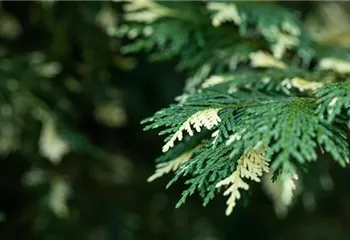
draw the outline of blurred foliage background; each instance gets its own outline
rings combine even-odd
[[[250,201],[236,208],[231,217],[224,216],[225,198],[218,198],[206,208],[202,208],[200,199],[194,196],[180,209],[173,208],[183,190],[180,183],[166,192],[164,188],[167,178],[148,185],[146,179],[153,171],[154,164],[153,159],[160,154],[161,139],[153,132],[143,132],[140,121],[173,101],[182,91],[187,73],[174,71],[175,60],[164,62],[149,62],[146,55],[123,56],[119,50],[125,39],[118,39],[108,34],[122,23],[122,2],[17,2],[0,2],[0,195],[0,239],[86,239],[90,240],[129,239],[188,239],[205,240],[242,238],[251,239],[350,239],[350,175],[349,169],[342,169],[336,164],[329,166],[330,174],[326,179],[314,179],[324,187],[315,191],[317,198],[300,197],[286,218],[278,219],[275,215],[272,204],[262,189],[255,189]],[[280,4],[299,10],[316,40],[350,47],[350,21],[348,3],[284,2]]]

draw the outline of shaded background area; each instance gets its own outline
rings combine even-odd
[[[350,169],[341,169],[337,164],[329,163],[330,174],[333,180],[334,188],[313,188],[315,203],[310,207],[301,196],[285,219],[277,219],[272,204],[260,187],[255,184],[249,195],[249,201],[241,201],[230,218],[224,215],[225,198],[219,196],[204,209],[201,200],[194,195],[180,210],[174,208],[183,188],[181,181],[166,191],[165,187],[170,175],[149,184],[145,181],[154,170],[154,159],[160,154],[162,139],[154,132],[143,132],[139,121],[173,102],[175,97],[181,94],[186,76],[185,72],[179,73],[174,70],[176,60],[158,63],[149,62],[146,55],[124,56],[118,51],[124,40],[108,36],[110,29],[117,28],[121,20],[121,3],[103,2],[2,2],[0,9],[0,217],[0,239],[86,239],[90,240],[129,239],[193,239],[204,240],[244,238],[249,239],[350,239]],[[283,2],[286,6],[298,9],[305,18],[318,8],[317,3]],[[349,24],[345,22],[347,34],[331,38],[339,44],[350,44]],[[344,20],[338,20],[339,25],[344,25]],[[319,37],[323,36],[321,31],[316,31]]]

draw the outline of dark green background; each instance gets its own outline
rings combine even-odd
[[[198,196],[193,197],[180,209],[174,208],[184,186],[179,182],[166,192],[165,187],[170,175],[149,184],[145,181],[154,170],[154,160],[160,153],[162,139],[154,132],[143,132],[139,121],[172,102],[175,97],[181,94],[186,76],[185,72],[179,73],[174,71],[176,60],[160,63],[149,63],[145,54],[131,56],[137,64],[132,70],[123,70],[113,62],[113,58],[121,53],[116,50],[112,51],[107,43],[117,41],[117,46],[127,40],[117,40],[107,36],[105,32],[96,25],[95,18],[101,7],[109,7],[114,9],[120,19],[120,4],[104,2],[56,2],[50,11],[37,2],[2,2],[3,10],[13,15],[21,23],[22,29],[21,35],[15,39],[0,38],[0,45],[9,51],[8,57],[14,61],[30,51],[44,51],[50,59],[61,63],[63,67],[62,73],[54,79],[54,90],[45,93],[40,87],[40,83],[26,75],[27,64],[18,69],[17,74],[22,77],[20,84],[33,84],[31,90],[56,110],[55,101],[64,97],[70,100],[73,106],[69,111],[63,112],[58,111],[62,124],[83,134],[91,144],[112,153],[123,155],[127,160],[128,169],[125,181],[112,184],[107,181],[101,181],[94,174],[97,170],[108,176],[101,159],[86,152],[71,152],[59,166],[54,166],[45,159],[38,156],[36,144],[41,126],[35,123],[24,125],[26,141],[31,147],[27,152],[19,151],[0,158],[0,208],[6,216],[5,222],[0,223],[0,239],[84,239],[93,240],[122,239],[194,239],[198,240],[231,239],[303,239],[307,240],[334,239],[350,239],[350,173],[348,168],[342,169],[336,164],[329,165],[336,188],[329,192],[317,191],[317,208],[312,212],[306,212],[301,201],[297,202],[286,219],[276,219],[272,204],[258,185],[254,185],[248,196],[249,201],[241,201],[230,218],[224,215],[226,198],[219,196],[204,209]],[[45,205],[45,197],[49,191],[48,186],[34,187],[27,187],[22,184],[21,178],[33,165],[69,176],[72,181],[73,194],[68,203],[72,213],[68,219],[57,218]],[[125,126],[118,128],[109,128],[93,119],[92,108],[96,103],[107,99],[106,88],[115,87],[122,91],[122,102],[129,120]],[[78,95],[72,95],[61,85],[64,78],[71,75],[75,76],[83,86],[83,92]],[[283,2],[284,5],[298,9],[305,15],[313,10],[315,3],[305,2]],[[77,62],[84,62],[92,68],[91,72],[78,75]],[[89,49],[94,57],[88,59],[83,53]],[[102,76],[107,72],[110,76],[104,80]]]

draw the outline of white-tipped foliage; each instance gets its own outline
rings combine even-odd
[[[186,131],[192,137],[194,133],[193,128],[198,132],[200,132],[203,127],[209,130],[211,130],[214,126],[218,125],[221,121],[220,117],[218,116],[218,112],[221,108],[217,108],[213,109],[207,109],[196,113],[189,118],[182,124],[178,130],[163,147],[161,151],[166,152],[174,146],[174,142],[177,140],[181,141],[183,138],[183,132]]]
[[[263,187],[266,193],[272,200],[277,217],[281,218],[285,218],[292,204],[296,197],[301,191],[302,186],[299,177],[296,173],[292,174],[291,173],[283,175],[281,178],[273,182],[271,180],[273,176],[269,173],[263,177]]]
[[[280,69],[286,68],[286,64],[279,60],[274,58],[274,57],[267,53],[262,51],[257,51],[259,52],[254,52],[250,54],[250,58],[252,67],[256,67],[273,68],[282,68]]]
[[[42,156],[43,156],[49,159],[53,164],[59,164],[64,155],[66,155],[69,151],[69,146],[67,142],[61,137],[57,131],[56,127],[51,119],[47,119],[49,120],[44,120],[41,133],[40,135],[39,144],[39,150]]]
[[[349,74],[350,72],[350,62],[348,61],[343,60],[335,58],[323,58],[322,60],[321,58],[319,65],[320,69],[325,70],[331,70],[337,72],[341,74]]]
[[[193,1],[189,2],[143,1],[126,4],[125,25],[121,26],[118,36],[132,37],[132,42],[122,48],[128,54],[143,51],[150,53],[150,60],[160,60],[176,58],[178,62],[177,69],[186,71],[188,76],[184,92],[179,101],[167,108],[162,109],[142,122],[147,124],[145,130],[160,129],[159,135],[165,135],[164,154],[159,157],[156,173],[150,177],[149,182],[173,170],[175,177],[170,181],[169,186],[181,177],[185,177],[187,187],[177,205],[183,204],[189,196],[198,193],[203,199],[206,206],[221,186],[228,186],[224,194],[229,196],[227,214],[231,213],[237,201],[241,196],[241,191],[249,188],[248,180],[258,182],[264,172],[268,171],[266,158],[271,160],[271,169],[274,179],[280,185],[279,198],[281,209],[285,209],[292,199],[292,192],[296,185],[293,171],[303,174],[302,168],[310,168],[309,161],[323,161],[320,157],[326,151],[341,165],[346,166],[349,162],[348,131],[350,127],[350,112],[349,57],[348,50],[331,46],[323,46],[313,42],[306,32],[299,15],[281,6],[277,3],[211,2],[203,4]],[[264,152],[259,152],[258,147],[264,146]],[[194,146],[201,146],[193,152]],[[287,177],[285,173],[293,174]]]
[[[213,26],[217,27],[226,22],[232,22],[236,24],[237,25],[241,23],[241,19],[235,4],[229,3],[231,4],[224,3],[214,2],[207,4],[207,8],[210,10],[215,11],[215,15],[214,13],[212,17],[212,22]]]
[[[60,218],[65,218],[69,216],[69,209],[67,205],[67,202],[71,191],[69,183],[64,179],[62,177],[58,177],[51,180],[51,187],[48,198],[48,204],[50,208],[55,215]]]
[[[182,164],[186,161],[188,161],[193,155],[193,151],[194,153],[195,149],[192,150],[184,153],[175,159],[168,162],[165,162],[157,164],[155,173],[148,178],[147,181],[150,182],[151,182],[160,177],[172,171],[176,171],[180,166]]]
[[[253,150],[248,153],[243,155],[237,162],[237,167],[235,171],[228,177],[221,181],[216,184],[216,188],[219,188],[223,186],[229,186],[224,193],[225,196],[229,196],[227,203],[226,215],[230,215],[232,212],[237,200],[241,197],[240,189],[247,190],[249,189],[249,185],[242,179],[248,179],[252,180],[256,182],[260,182],[260,179],[264,172],[269,172],[269,163],[264,157],[266,150],[262,148],[258,150]]]

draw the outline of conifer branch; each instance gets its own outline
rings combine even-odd
[[[125,23],[117,35],[130,38],[132,42],[124,47],[125,54],[146,51],[152,60],[164,60],[176,57],[178,63],[177,70],[186,70],[188,77],[183,95],[178,98],[178,102],[155,113],[153,117],[144,120],[145,130],[160,129],[159,135],[165,135],[165,143],[156,173],[149,178],[150,181],[174,170],[174,176],[167,188],[180,178],[185,176],[187,188],[176,206],[182,205],[188,197],[197,192],[203,198],[205,206],[214,197],[217,190],[223,186],[229,186],[223,195],[229,195],[226,215],[230,214],[241,195],[241,190],[249,188],[248,179],[259,182],[263,173],[268,171],[268,163],[266,159],[270,160],[274,180],[278,180],[282,190],[278,198],[286,208],[290,205],[296,177],[304,173],[303,169],[310,167],[309,162],[318,161],[323,152],[327,152],[343,167],[349,163],[349,148],[347,136],[350,126],[350,86],[348,81],[350,58],[347,49],[315,43],[310,37],[299,15],[276,4],[268,3],[222,2],[209,2],[205,4],[193,2],[186,3],[148,2],[142,6],[135,2],[126,6]]]

